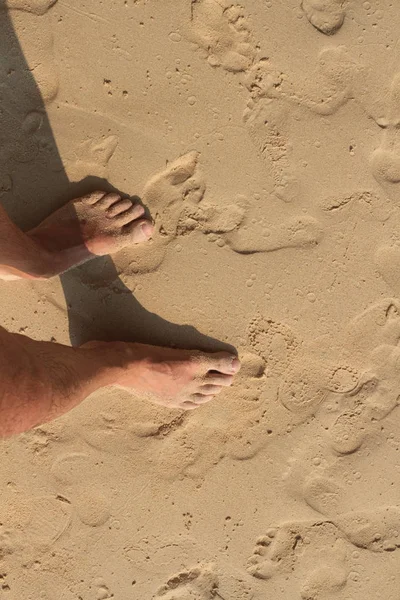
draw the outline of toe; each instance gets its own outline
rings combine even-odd
[[[116,216],[125,211],[126,211],[132,207],[132,202],[128,199],[122,199],[112,204],[107,210],[107,216],[110,218],[116,217]]]
[[[179,407],[185,410],[193,410],[199,407],[197,403],[189,401],[184,401]]]
[[[130,235],[132,243],[140,243],[148,240],[152,236],[154,228],[151,222],[146,219],[142,219],[140,220],[135,220],[134,222],[124,226],[124,231]]]
[[[192,403],[196,404],[197,405],[205,404],[209,402],[213,399],[213,396],[209,395],[205,395],[201,393],[195,393],[190,396]]]
[[[108,193],[105,195],[100,199],[96,202],[96,206],[103,209],[107,209],[111,207],[112,205],[121,200],[121,196],[119,194],[113,193]]]
[[[192,177],[185,182],[183,189],[183,194],[184,198],[196,204],[197,204],[203,199],[206,189],[205,184],[203,180],[197,177]]]
[[[107,195],[107,192],[103,191],[94,191],[90,193],[85,195],[80,199],[86,204],[92,205],[96,203],[100,200],[105,196]]]
[[[223,387],[219,386],[207,384],[199,387],[199,393],[200,393],[207,396],[219,394],[222,391]]]
[[[139,204],[133,205],[135,206],[130,205],[127,210],[121,211],[116,218],[118,224],[122,226],[130,223],[136,220],[144,215],[145,211],[144,207]]]
[[[227,387],[231,386],[234,380],[233,375],[228,375],[215,372],[209,372],[206,376],[204,380],[207,384],[215,385],[220,386]]]
[[[240,368],[240,362],[237,356],[226,352],[207,353],[205,360],[207,371],[216,371],[225,374],[232,375],[238,372]]]
[[[198,161],[199,155],[196,151],[192,151],[174,161],[167,167],[166,174],[172,185],[178,185],[188,180],[194,174]]]

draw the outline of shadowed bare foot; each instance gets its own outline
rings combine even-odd
[[[132,343],[112,343],[92,341],[82,346],[83,348],[100,350],[101,346],[107,352],[117,353],[123,366],[117,370],[112,384],[137,392],[152,403],[172,408],[187,410],[192,410],[210,401],[226,387],[230,386],[233,382],[234,376],[240,369],[240,361],[236,356],[227,352],[204,353],[197,350],[180,350],[163,347]]]
[[[103,191],[95,191],[83,197],[73,200],[49,216],[36,228],[28,232],[28,237],[47,251],[54,253],[57,272],[61,272],[94,257],[115,253],[128,245],[141,243],[148,240],[153,232],[153,226],[149,220],[143,217],[145,210],[140,204],[135,204],[129,199],[122,199],[117,193],[107,193]]]

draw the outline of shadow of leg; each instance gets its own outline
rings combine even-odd
[[[76,197],[97,188],[107,191],[117,191],[103,179],[88,177],[79,183],[71,183],[64,168],[46,111],[45,101],[22,52],[9,11],[0,8],[0,142],[2,150],[2,164],[0,168],[0,194],[1,200],[11,218],[21,227],[26,230],[35,226],[50,213],[61,206],[72,197]],[[120,280],[113,261],[108,257],[101,257],[62,275],[61,280],[68,309],[70,336],[73,345],[78,345],[92,339],[109,340],[133,340],[155,344],[212,350],[232,349],[217,341],[201,334],[192,327],[174,325],[147,311],[133,296],[131,292]],[[57,93],[56,89],[46,95],[50,102]]]

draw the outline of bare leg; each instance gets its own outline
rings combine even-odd
[[[76,406],[97,389],[112,385],[120,386],[135,391],[150,401],[169,407],[191,410],[210,400],[225,387],[230,385],[240,365],[236,357],[226,353],[205,354],[197,351],[176,350],[139,344],[92,342],[81,348],[73,348],[49,342],[38,342],[24,336],[10,333],[0,327],[0,437],[6,437],[17,434],[62,415]],[[95,192],[71,202],[54,213],[33,230],[25,234],[10,221],[4,210],[0,208],[0,278],[10,279],[50,277],[94,257],[115,252],[127,245],[145,241],[152,235],[153,225],[144,217],[144,207],[122,199],[116,194]]]
[[[152,234],[153,228],[151,223],[143,217],[145,208],[138,204],[132,204],[131,200],[123,199],[118,195],[97,191],[72,201],[45,219],[39,226],[27,233],[23,233],[18,227],[11,222],[3,208],[0,206],[0,279],[11,280],[24,278],[39,279],[47,278],[61,273],[96,256],[114,253],[126,246],[146,241]]]
[[[234,375],[240,368],[239,360],[233,355],[223,352],[207,354],[196,351],[176,350],[139,344],[92,342],[81,348],[72,348],[55,343],[35,341],[24,336],[10,333],[0,327],[0,437],[9,437],[51,420],[69,411],[98,389],[112,385],[124,387],[155,403],[184,410],[191,410],[209,401],[225,387],[231,385]]]

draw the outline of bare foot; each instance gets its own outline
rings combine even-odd
[[[148,240],[153,232],[153,226],[149,220],[143,217],[145,210],[140,204],[134,204],[128,199],[122,199],[117,193],[107,193],[103,191],[96,191],[83,197],[73,200],[52,214],[37,227],[27,233],[29,237],[47,251],[53,254],[57,274],[94,257],[115,253],[128,245],[141,243]]]
[[[153,403],[170,408],[177,408],[187,410],[192,410],[210,401],[226,387],[230,386],[233,382],[234,376],[240,369],[240,361],[235,355],[225,352],[205,353],[195,350],[181,350],[135,343],[125,343],[89,342],[81,347],[99,350],[101,346],[106,351],[118,356],[123,367],[118,369],[113,379],[113,384],[130,390],[134,390]]]

